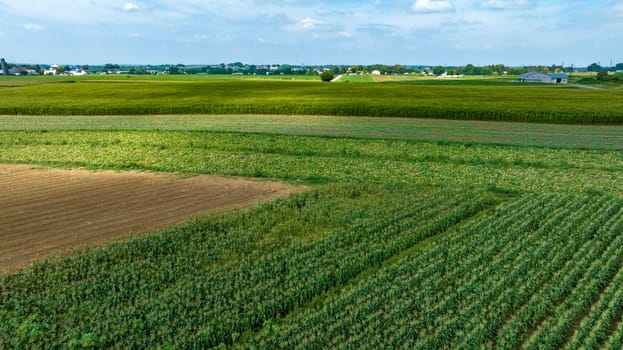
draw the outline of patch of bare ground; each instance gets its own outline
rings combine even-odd
[[[45,169],[24,165],[0,165],[0,272],[14,272],[36,260],[77,248],[97,246],[113,240],[165,228],[205,214],[244,207],[306,189],[281,183],[201,175],[182,179],[169,174],[127,172]]]

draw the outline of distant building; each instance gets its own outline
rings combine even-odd
[[[85,71],[81,69],[77,70],[73,70],[68,73],[72,76],[85,76],[89,74]]]
[[[8,66],[4,58],[1,58],[0,61],[0,69],[3,75],[7,75],[9,74],[8,70]]]
[[[445,72],[440,75],[436,77],[439,79],[446,79],[450,78],[453,79],[462,78],[465,76],[463,75],[450,75],[446,73],[448,72]]]
[[[8,70],[8,75],[13,75],[17,76],[24,75],[36,75],[37,73],[35,70],[26,68],[24,67],[15,67]]]
[[[44,75],[58,75],[58,73],[60,66],[56,64],[51,64],[48,69],[43,70],[42,73]]]
[[[568,83],[568,75],[565,73],[558,73],[554,74],[550,74],[550,76],[552,79],[552,83],[564,83],[564,84]]]
[[[520,75],[519,80],[521,82],[536,82],[545,83],[564,84],[568,83],[568,75],[564,73],[550,74],[541,73],[537,72],[529,72],[524,74]]]
[[[371,75],[381,75],[381,72],[378,70],[373,70],[371,73]]]

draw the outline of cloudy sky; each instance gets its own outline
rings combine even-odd
[[[0,55],[10,62],[78,64],[152,64],[173,63],[196,64],[240,62],[256,64],[282,63],[297,64],[391,64],[462,65],[469,63],[480,65],[501,63],[511,65],[546,64],[587,65],[595,61],[604,64],[623,62],[623,0],[362,0],[273,0],[0,0]]]

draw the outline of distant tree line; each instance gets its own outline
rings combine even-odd
[[[270,64],[264,65],[246,64],[237,62],[227,64],[201,65],[188,66],[183,64],[141,65],[122,65],[111,63],[100,65],[66,66],[62,68],[68,71],[77,68],[92,74],[101,73],[118,73],[142,75],[151,74],[168,74],[172,75],[185,74],[233,74],[256,75],[320,75],[327,70],[335,76],[341,74],[369,74],[376,70],[383,75],[407,75],[423,74],[436,76],[446,73],[450,75],[519,75],[527,72],[534,71],[545,73],[552,73],[573,72],[579,69],[572,66],[553,65],[549,66],[540,65],[532,66],[511,67],[503,64],[497,64],[480,66],[469,64],[462,66],[444,66],[402,65],[398,64],[390,65],[379,64],[367,65],[304,65]],[[593,63],[582,70],[598,73],[604,71],[608,72],[623,71],[623,63],[619,63],[611,67],[603,67],[597,63]],[[9,63],[7,68],[21,67],[34,70],[39,74],[43,74],[43,70],[50,66],[44,65],[18,65]]]

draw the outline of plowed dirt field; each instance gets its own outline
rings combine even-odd
[[[168,174],[159,174],[127,172],[45,169],[24,165],[0,165],[0,271],[13,272],[35,260],[77,248],[100,245],[115,239],[161,229],[207,213],[248,206],[304,189],[279,183],[241,179],[233,179],[202,175],[182,179]]]

